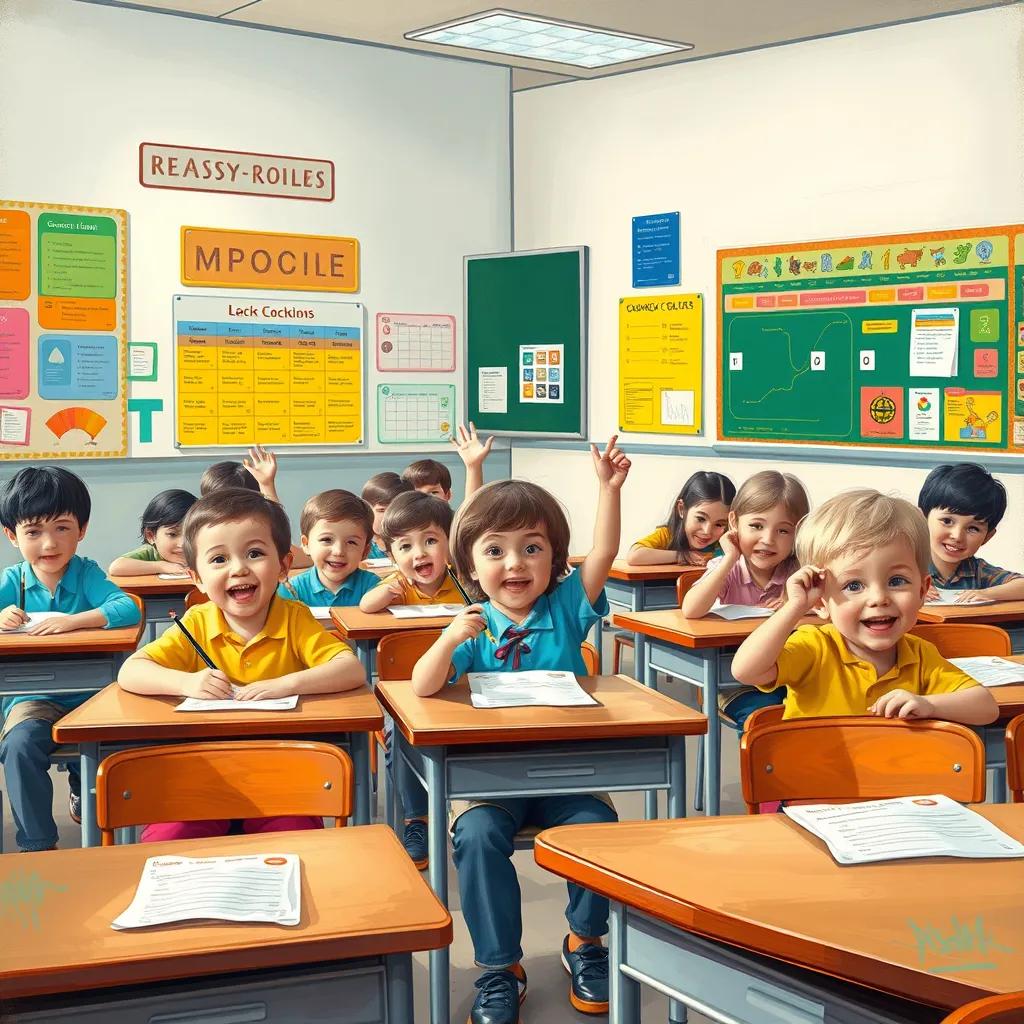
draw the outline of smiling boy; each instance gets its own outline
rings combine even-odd
[[[934,645],[908,633],[928,592],[928,529],[919,511],[906,501],[863,489],[843,493],[824,503],[801,523],[796,550],[802,567],[788,580],[786,604],[746,639],[735,655],[731,671],[739,681],[768,691],[787,686],[784,719],[872,714],[890,718],[939,718],[976,726],[993,722],[999,713],[993,695],[939,655]],[[831,621],[826,626],[797,626],[802,617],[812,611]]]

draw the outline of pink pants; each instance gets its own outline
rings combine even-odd
[[[230,819],[215,819],[187,822],[169,822],[155,823],[145,826],[141,835],[141,842],[158,842],[182,839],[207,838],[227,835],[232,823]],[[278,817],[245,819],[241,823],[243,833],[250,834],[276,832],[284,831],[320,829],[324,828],[322,818],[306,816],[282,816]]]

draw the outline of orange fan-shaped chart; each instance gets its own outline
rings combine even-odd
[[[96,411],[85,407],[68,407],[57,412],[46,420],[46,425],[59,441],[72,430],[82,430],[91,438],[86,444],[96,445],[96,438],[107,424],[107,420]]]

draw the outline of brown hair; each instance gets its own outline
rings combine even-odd
[[[183,539],[183,550],[187,565],[195,572],[197,567],[196,541],[200,530],[205,527],[249,519],[262,519],[268,524],[277,555],[282,559],[289,553],[291,546],[291,531],[287,515],[280,505],[251,490],[239,488],[224,488],[205,495],[198,500],[187,513],[182,523]]]
[[[450,493],[452,488],[451,474],[447,467],[434,459],[423,459],[410,464],[402,474],[402,479],[416,488],[438,485],[446,492]]]
[[[381,521],[381,536],[389,550],[397,539],[413,530],[424,529],[430,526],[437,526],[447,537],[450,532],[454,513],[448,503],[437,497],[424,492],[415,491],[397,496],[389,506]]]
[[[364,500],[372,506],[380,504],[389,505],[398,495],[413,490],[412,485],[405,481],[395,472],[388,471],[376,474],[366,481],[362,489],[361,495]]]
[[[204,472],[201,478],[200,491],[202,497],[212,492],[228,488],[249,490],[259,492],[259,483],[242,464],[236,461],[224,461],[210,465]]]
[[[767,512],[780,503],[786,508],[795,527],[808,514],[809,502],[803,485],[793,474],[767,470],[755,474],[747,479],[740,488],[730,508],[730,514],[737,517]]]
[[[452,528],[451,549],[452,558],[457,574],[472,598],[479,601],[488,599],[471,575],[474,569],[472,546],[484,533],[529,528],[541,522],[546,528],[552,545],[552,574],[546,593],[551,593],[569,569],[568,563],[570,528],[565,512],[555,497],[538,485],[520,480],[505,480],[488,484],[475,493],[458,511]]]
[[[363,529],[368,541],[373,537],[373,511],[365,501],[351,492],[340,489],[332,489],[320,493],[309,498],[303,508],[300,518],[300,529],[303,536],[308,537],[316,523],[321,520],[336,522],[344,520],[354,522]]]

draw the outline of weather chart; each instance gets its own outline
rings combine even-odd
[[[0,200],[0,458],[107,457],[126,455],[127,215],[123,210]]]

